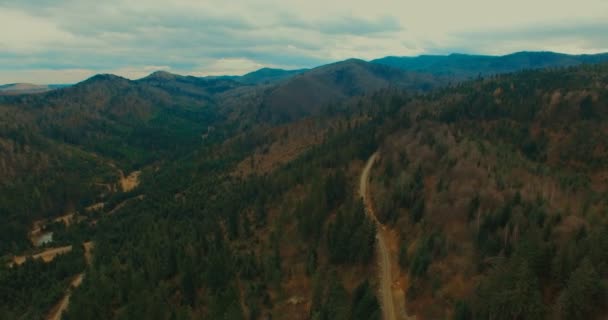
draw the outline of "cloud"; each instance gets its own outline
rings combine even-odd
[[[515,28],[506,30],[493,30],[475,31],[456,34],[457,42],[462,46],[467,45],[475,47],[489,47],[493,45],[493,49],[489,53],[499,53],[511,50],[538,50],[565,51],[573,54],[608,52],[608,21],[600,21],[598,22],[568,23],[559,23],[551,25],[539,25]]]
[[[49,84],[65,84],[74,83],[75,78],[77,81],[86,79],[96,74],[96,71],[85,69],[25,69],[21,70],[8,70],[2,72],[2,79],[6,79],[3,83],[26,83]]]
[[[303,20],[298,17],[290,16],[283,17],[281,26],[286,26],[298,29],[302,29],[317,30],[321,33],[332,35],[368,35],[391,32],[397,32],[403,30],[397,17],[387,15],[373,19],[368,19],[351,16],[342,16],[327,18],[320,20]]]
[[[62,30],[55,24],[51,21],[37,17],[31,16],[24,12],[16,10],[3,8],[0,12],[0,50],[3,52],[38,52],[55,43],[69,43],[74,37],[68,32]]]
[[[446,1],[380,0],[371,1],[281,0],[176,0],[172,1],[148,0],[1,0],[0,5],[0,83],[20,81],[57,83],[79,81],[89,74],[112,71],[134,79],[150,71],[150,66],[160,66],[175,73],[196,74],[242,74],[263,66],[290,68],[310,67],[352,57],[370,59],[388,55],[409,55],[458,52],[500,54],[523,50],[555,50],[573,53],[602,51],[608,49],[607,34],[608,1],[602,0],[584,0],[560,3],[550,0],[513,0],[509,1],[477,0]]]
[[[259,69],[264,67],[265,65],[249,59],[239,58],[222,58],[217,60],[201,65],[199,70],[195,71],[192,75],[201,76],[233,75],[241,75],[253,70]]]

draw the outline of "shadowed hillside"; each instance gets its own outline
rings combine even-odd
[[[303,73],[309,69],[288,70],[268,68],[263,68],[244,75],[240,77],[238,77],[237,81],[249,84],[253,84],[270,83],[280,81],[294,76]]]
[[[318,114],[320,108],[337,103],[344,99],[369,93],[388,87],[406,89],[415,92],[423,92],[442,84],[431,76],[400,71],[395,68],[368,63],[361,60],[352,59],[316,68],[296,76],[281,84],[269,89],[263,98],[258,115],[264,119],[271,119],[275,121],[284,121],[306,115]]]

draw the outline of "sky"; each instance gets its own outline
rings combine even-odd
[[[574,54],[608,52],[608,0],[443,0],[348,0],[94,0],[0,0],[0,83],[28,82],[41,84],[78,82],[98,73],[112,73],[135,80],[157,70],[198,76],[215,75],[239,75],[264,67],[293,69],[316,66],[349,58],[372,59],[390,55],[407,56],[427,54],[469,53],[499,55],[520,51],[554,51]]]

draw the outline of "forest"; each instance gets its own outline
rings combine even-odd
[[[379,226],[370,218],[358,193],[359,175],[368,158],[377,151],[380,157],[372,169],[370,191],[381,227],[390,237],[390,249],[407,313],[421,319],[600,319],[608,307],[608,221],[606,216],[608,184],[606,170],[608,91],[608,65],[602,64],[488,76],[427,91],[388,87],[325,104],[312,114],[293,113],[293,118],[250,120],[251,113],[265,114],[269,106],[263,101],[252,109],[218,109],[191,78],[169,85],[156,78],[137,83],[107,77],[92,79],[78,87],[48,94],[49,105],[35,97],[10,97],[0,102],[0,152],[0,208],[0,302],[0,319],[44,319],[67,291],[75,275],[84,274],[82,284],[71,289],[70,303],[62,319],[381,319],[376,242]],[[29,255],[65,244],[73,248],[47,262],[31,258],[21,265],[10,265],[14,255]],[[34,247],[28,238],[33,221],[44,221],[44,231],[53,231],[53,242]],[[133,189],[120,189],[119,179],[136,170],[142,173]],[[71,223],[51,220],[67,212],[77,213]],[[83,243],[95,243],[89,261]],[[86,114],[87,103],[97,107]],[[119,92],[112,100],[103,97]]]

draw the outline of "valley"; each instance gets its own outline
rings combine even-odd
[[[352,59],[311,69],[290,71],[267,69],[240,77],[197,77],[158,72],[137,80],[101,74],[72,86],[32,95],[0,95],[0,299],[1,319],[343,319],[600,319],[606,310],[608,252],[606,154],[608,147],[608,67],[602,57],[523,53],[497,58],[474,56],[421,57],[414,63],[399,57],[373,62]]]

